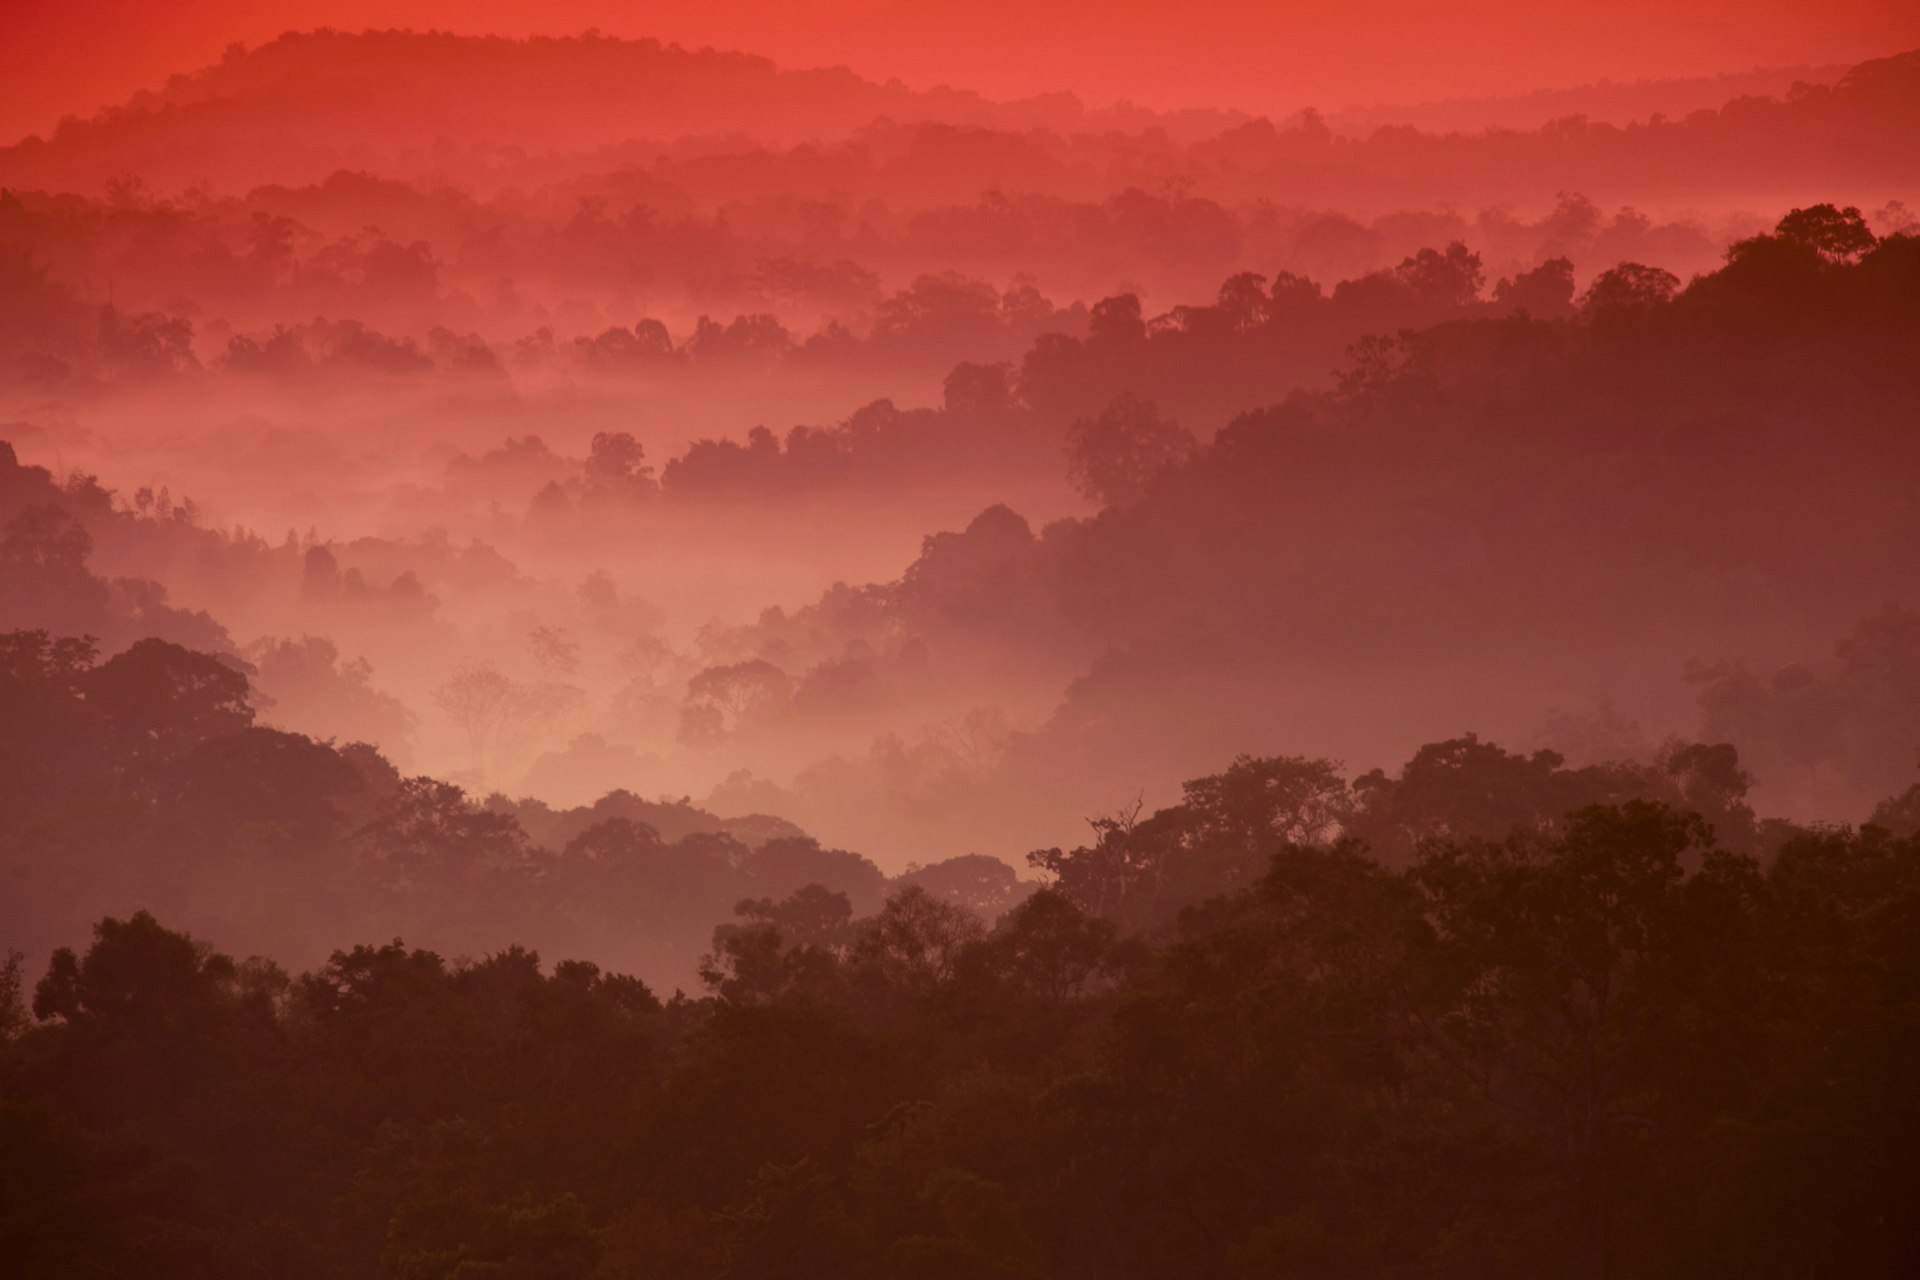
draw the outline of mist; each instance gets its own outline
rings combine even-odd
[[[1920,823],[1920,52],[1557,81],[1263,102],[1204,83],[1116,102],[1071,79],[1029,97],[650,39],[318,28],[233,47],[0,151],[0,1150],[0,1233],[43,1273],[716,1276],[1899,1273],[1918,1245],[1891,1192],[1912,1160],[1911,955]],[[239,1123],[286,1139],[235,1155]]]

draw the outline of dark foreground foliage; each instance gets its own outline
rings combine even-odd
[[[100,921],[84,954],[61,949],[36,987],[13,959],[0,1003],[0,1252],[10,1275],[480,1277],[1895,1276],[1920,1265],[1920,838],[1881,826],[1785,833],[1759,857],[1727,850],[1699,814],[1646,799],[1596,805],[1498,838],[1428,838],[1405,868],[1381,865],[1356,840],[1282,829],[1274,789],[1239,767],[1189,788],[1189,812],[1102,834],[1102,843],[1154,839],[1151,823],[1192,825],[1173,863],[1227,846],[1266,860],[1259,877],[1156,928],[1129,929],[1090,910],[1084,875],[1028,897],[987,930],[974,914],[910,885],[860,921],[844,896],[819,889],[752,903],[715,935],[704,998],[661,1000],[639,981],[515,948],[459,963],[399,942],[351,947],[297,979],[264,960],[240,963],[142,913]]]

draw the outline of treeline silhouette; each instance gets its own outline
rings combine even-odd
[[[1919,650],[1911,620],[1915,420],[1920,400],[1911,353],[1920,324],[1920,239],[1872,239],[1848,211],[1819,206],[1789,215],[1776,233],[1741,243],[1721,270],[1686,285],[1631,263],[1601,275],[1561,321],[1517,313],[1453,321],[1360,344],[1338,387],[1244,414],[1204,443],[1136,389],[1202,396],[1217,382],[1194,373],[1220,352],[1224,368],[1257,369],[1267,343],[1261,291],[1248,289],[1245,328],[1216,307],[1191,328],[1152,329],[1131,310],[1102,303],[1094,337],[1048,346],[1085,381],[1061,384],[1100,409],[1067,432],[1068,463],[1100,514],[1036,527],[1004,506],[927,539],[921,556],[895,581],[831,589],[806,608],[771,611],[714,646],[726,663],[770,662],[792,690],[818,672],[846,684],[849,663],[889,697],[972,664],[1002,674],[1029,668],[1037,655],[1074,654],[1082,672],[1032,753],[1008,759],[1008,783],[1082,759],[1098,775],[1164,751],[1161,776],[1179,776],[1291,715],[1299,688],[1364,682],[1446,660],[1492,685],[1577,653],[1651,664],[1664,680],[1690,655],[1718,730],[1765,757],[1765,785],[1801,791],[1802,813],[1842,813],[1883,793],[1890,754],[1839,740],[1879,741],[1881,719],[1912,738]],[[1720,656],[1800,658],[1849,631],[1837,669],[1771,675]],[[1466,266],[1470,255],[1432,255],[1436,275]],[[798,817],[805,802],[767,802]]]
[[[1858,211],[1818,204],[1786,215],[1772,233],[1739,241],[1720,268],[1686,283],[1660,268],[1622,261],[1577,290],[1574,263],[1560,256],[1489,284],[1481,256],[1459,241],[1411,254],[1396,266],[1339,282],[1330,291],[1297,274],[1240,272],[1221,283],[1214,301],[1149,315],[1133,293],[1062,311],[1027,288],[1024,300],[954,276],[924,278],[883,305],[884,322],[864,337],[835,326],[801,341],[770,315],[740,316],[726,326],[708,321],[680,344],[655,320],[576,341],[570,356],[598,367],[736,376],[746,369],[851,373],[907,365],[923,355],[996,348],[1018,333],[1070,321],[1033,339],[1017,360],[967,359],[950,366],[937,407],[907,408],[879,399],[831,425],[752,429],[745,439],[702,438],[655,470],[631,433],[607,432],[585,459],[566,459],[533,436],[449,465],[452,483],[484,478],[490,496],[504,500],[539,490],[533,509],[547,525],[583,501],[602,512],[651,495],[760,502],[971,474],[1022,473],[1046,464],[1071,423],[1136,412],[1126,398],[1146,399],[1157,413],[1210,430],[1257,406],[1326,387],[1337,372],[1345,395],[1304,402],[1326,412],[1409,372],[1415,352],[1450,360],[1449,375],[1494,379],[1553,354],[1596,366],[1685,341],[1699,346],[1694,369],[1703,385],[1755,358],[1762,334],[1784,343],[1840,341],[1813,323],[1831,321],[1859,340],[1845,344],[1852,359],[1879,359],[1914,328],[1913,235],[1876,236]],[[226,368],[316,368],[295,330],[280,335],[286,364],[230,354]],[[1080,437],[1094,448],[1125,453],[1132,431],[1119,422]],[[520,346],[520,359],[560,359],[551,337]],[[436,367],[411,341],[396,369]],[[1891,377],[1876,366],[1871,385],[1881,389]],[[1679,377],[1669,360],[1661,376]]]
[[[1161,126],[1192,135],[1246,119],[1239,113],[1204,110],[1161,114],[1130,107],[1091,111],[1067,92],[1001,104],[952,87],[917,92],[896,81],[883,85],[842,68],[787,70],[756,54],[601,35],[513,38],[402,30],[320,30],[287,33],[251,48],[235,43],[219,62],[174,76],[164,86],[0,151],[13,170],[123,174],[127,155],[148,153],[158,139],[171,142],[168,176],[193,181],[244,175],[255,183],[333,172],[343,160],[380,160],[415,171],[428,164],[467,182],[542,184],[571,173],[583,162],[628,160],[682,143],[711,150],[787,147],[849,136],[878,122],[945,123],[953,127],[1098,133]]]
[[[1661,776],[1710,812],[1619,794],[1619,779],[1462,740],[1425,751],[1396,782],[1369,777],[1350,789],[1313,760],[1243,760],[1151,818],[1113,817],[1091,847],[1036,853],[1052,884],[984,914],[911,884],[865,900],[818,885],[740,904],[703,959],[701,996],[672,995],[577,957],[551,966],[505,941],[468,960],[394,940],[347,946],[297,978],[267,959],[240,961],[140,910],[99,920],[90,946],[57,949],[38,980],[16,952],[0,972],[0,1230],[14,1274],[502,1276],[1069,1276],[1906,1275],[1920,1249],[1911,1203],[1920,1133],[1912,1076],[1920,1066],[1920,849],[1915,792],[1862,828],[1776,829],[1757,845],[1736,757],[1722,746],[1685,749]],[[263,858],[328,803],[309,786],[267,794],[237,747],[267,741],[242,729],[205,739],[227,757],[222,812]],[[102,717],[131,730],[130,664],[87,669],[76,645],[11,637],[9,669],[38,663],[44,699],[81,680]],[[170,653],[176,724],[131,736],[150,760],[219,721],[224,674]],[[433,837],[473,875],[512,862],[508,819],[462,806]],[[1356,791],[1394,833],[1391,862],[1371,855],[1349,806]],[[276,754],[364,772],[367,754],[281,739]],[[418,890],[435,871],[385,827],[382,858]],[[606,880],[595,891],[630,908],[621,928],[647,930],[644,901]],[[612,848],[630,836],[616,821],[583,838]],[[548,954],[593,954],[579,936]]]
[[[1682,271],[1708,268],[1727,236],[1721,226],[1659,220],[1569,194],[1537,218],[1495,207],[1473,215],[1405,210],[1375,215],[1301,206],[1242,212],[1181,192],[1129,187],[1099,201],[976,192],[880,231],[848,211],[780,196],[704,214],[671,189],[623,182],[550,208],[502,207],[453,192],[344,173],[297,192],[263,187],[241,202],[149,193],[134,185],[102,197],[0,190],[0,251],[6,255],[7,303],[44,367],[14,366],[9,378],[51,382],[64,365],[64,386],[126,384],[199,363],[286,380],[328,375],[488,378],[665,377],[699,359],[752,368],[910,367],[1013,357],[1049,326],[1078,331],[1085,316],[1048,298],[1097,296],[1114,288],[1113,261],[1141,265],[1126,277],[1158,297],[1189,297],[1245,262],[1276,263],[1324,279],[1362,275],[1434,243],[1469,239],[1496,264],[1529,264],[1558,255],[1586,261],[1649,260]],[[121,328],[88,339],[110,302]],[[1888,231],[1910,216],[1892,204],[1877,215]]]
[[[1631,186],[1620,197],[1704,204],[1731,189],[1785,196],[1771,184],[1836,185],[1850,178],[1904,181],[1913,156],[1916,54],[1909,52],[1859,63],[1830,85],[1794,85],[1781,97],[1746,94],[1672,119],[1655,113],[1621,126],[1569,114],[1536,127],[1444,131],[1389,124],[1341,135],[1311,109],[1282,122],[1223,111],[1088,110],[1069,93],[996,104],[950,88],[921,93],[864,80],[842,69],[786,73],[751,55],[603,38],[508,40],[397,31],[291,33],[95,115],[0,150],[0,184],[101,183],[132,172],[175,190],[201,182],[226,195],[268,184],[313,184],[344,168],[474,190],[539,192],[622,171],[693,187],[705,203],[776,191],[800,200],[965,201],[995,187],[1071,200],[1114,181],[1150,189],[1177,177],[1210,201],[1243,206],[1261,198],[1400,207],[1409,191],[1430,203],[1538,198],[1545,174],[1571,186]]]
[[[0,854],[10,878],[0,929],[13,942],[42,948],[108,903],[130,898],[249,937],[248,945],[284,957],[323,954],[325,934],[371,923],[463,951],[509,937],[545,945],[592,940],[594,952],[662,983],[692,983],[709,925],[743,898],[783,898],[807,884],[825,885],[865,912],[876,908],[889,888],[916,884],[942,900],[992,915],[1028,889],[1005,863],[979,857],[952,858],[889,877],[861,855],[825,848],[791,823],[766,815],[722,819],[683,800],[651,801],[617,790],[588,806],[557,809],[534,799],[470,798],[457,786],[428,777],[405,777],[371,744],[326,742],[258,725],[245,662],[148,637],[101,662],[91,640],[19,631],[0,634],[0,753],[7,765],[0,791]]]
[[[57,480],[47,468],[22,464],[10,443],[0,439],[0,629],[31,629],[91,638],[110,656],[143,639],[156,639],[215,654],[251,678],[254,706],[274,708],[275,718],[317,735],[378,741],[392,758],[405,760],[413,734],[414,717],[392,696],[370,685],[371,667],[362,659],[344,655],[334,637],[364,643],[368,632],[394,631],[416,643],[435,631],[438,599],[421,584],[422,572],[445,584],[449,570],[468,590],[512,574],[497,553],[477,544],[457,549],[443,540],[407,543],[368,537],[330,545],[292,535],[276,546],[251,530],[210,528],[193,500],[143,486],[130,495],[117,495],[83,472]],[[276,628],[311,627],[331,634],[264,634],[243,645],[209,611],[174,605],[170,583],[180,583],[197,595],[250,603],[273,618]]]
[[[0,923],[14,942],[47,947],[102,910],[136,902],[296,964],[321,954],[329,931],[401,932],[459,954],[515,940],[546,949],[577,947],[657,983],[691,983],[709,924],[742,899],[776,901],[813,884],[866,915],[892,890],[911,886],[989,921],[1035,887],[997,859],[967,854],[889,876],[861,854],[823,847],[790,821],[764,814],[723,819],[682,799],[647,801],[624,789],[572,809],[496,794],[481,799],[434,777],[402,775],[374,745],[325,741],[260,725],[245,662],[148,637],[101,662],[91,641],[20,630],[0,635],[0,701],[12,712],[0,732],[10,892]],[[1566,811],[1639,799],[1706,814],[1731,852],[1765,856],[1795,829],[1754,815],[1745,800],[1750,781],[1733,746],[1671,741],[1648,758],[1571,766],[1552,750],[1519,756],[1470,736],[1424,746],[1395,776],[1377,769],[1349,781],[1331,760],[1244,759],[1222,775],[1189,785],[1185,803],[1144,818],[1135,810],[1096,821],[1091,846],[1037,851],[1028,861],[1093,913],[1136,931],[1165,927],[1184,907],[1252,882],[1265,861],[1232,806],[1265,803],[1291,840],[1359,839],[1392,867],[1411,864],[1426,836],[1497,838],[1514,829],[1549,831]],[[1856,713],[1879,735],[1849,739],[1857,752],[1908,749],[1916,726],[1896,711],[1882,723]],[[1058,745],[1046,732],[1016,738],[999,767],[1045,778],[1044,756]],[[991,802],[993,775],[964,778],[949,798],[963,807]],[[717,717],[740,713],[698,677],[687,705]],[[1920,799],[1919,787],[1877,809],[1873,821],[1900,828]],[[1910,683],[1917,665],[1909,652],[1891,671]],[[1899,767],[1875,775],[1906,782]]]
[[[1878,238],[1857,209],[1815,205],[1786,214],[1772,232],[1737,242],[1721,267],[1686,283],[1660,268],[1622,261],[1576,290],[1574,263],[1559,257],[1496,282],[1489,293],[1481,257],[1461,242],[1412,254],[1393,268],[1342,281],[1329,291],[1298,275],[1241,272],[1222,282],[1214,302],[1148,315],[1136,294],[1109,296],[1089,308],[1085,334],[1049,333],[1030,346],[1015,368],[972,362],[956,366],[946,381],[944,409],[977,418],[1026,410],[1033,431],[1097,416],[1128,395],[1145,398],[1167,414],[1208,427],[1325,382],[1327,372],[1340,369],[1341,395],[1296,399],[1270,413],[1353,414],[1355,402],[1393,387],[1395,411],[1426,407],[1403,403],[1455,389],[1430,384],[1517,382],[1497,407],[1483,393],[1476,408],[1516,411],[1543,378],[1576,376],[1566,365],[1617,366],[1665,353],[1643,392],[1657,403],[1690,376],[1703,386],[1772,357],[1768,343],[1806,351],[1828,346],[1863,364],[1874,391],[1893,396],[1905,391],[1904,367],[1891,364],[1920,322],[1915,284],[1920,238],[1902,233]],[[862,437],[885,440],[883,432],[843,429],[840,452],[856,453]],[[738,443],[696,446],[710,458],[729,450],[748,468]],[[795,453],[816,456],[811,427],[797,432]],[[1814,400],[1825,388],[1816,369],[1801,395]],[[1411,435],[1424,433],[1408,421],[1385,424]]]
[[[675,263],[741,258],[735,278],[688,305],[745,307],[730,319],[699,316],[672,331],[658,318],[601,326],[527,302],[479,304],[422,240],[406,245],[356,229],[351,240],[294,251],[315,235],[282,217],[230,228],[172,207],[31,209],[16,194],[0,194],[0,273],[8,288],[0,319],[15,342],[5,379],[21,386],[94,393],[225,374],[247,384],[339,390],[358,381],[451,379],[474,390],[567,377],[662,381],[778,374],[799,377],[937,374],[962,362],[1015,361],[1046,334],[1087,332],[1087,308],[1053,302],[1017,265],[1039,246],[979,269],[1017,273],[1006,289],[951,268],[913,271],[906,285],[890,290],[850,262],[811,267],[780,246],[732,249],[660,235],[647,253]],[[1341,249],[1322,252],[1285,242],[1234,244],[1179,274],[1178,297],[1248,259],[1321,264],[1329,271],[1357,274],[1411,245],[1469,237],[1501,256],[1528,261],[1553,254],[1708,264],[1712,242],[1698,233],[1660,232],[1629,214],[1608,223],[1590,202],[1570,197],[1536,226],[1442,217],[1398,217],[1386,231],[1332,215],[1298,221],[1298,235]],[[1298,380],[1319,381],[1348,342],[1366,332],[1425,324],[1474,296],[1402,297],[1371,283],[1340,284],[1320,326],[1300,325],[1283,372]],[[1116,239],[1102,260],[1138,256],[1139,246],[1117,241],[1179,219],[1168,199],[1134,191],[1107,210],[1076,210],[1070,222],[1077,241]],[[633,252],[576,221],[556,243],[573,241],[579,275],[604,283],[606,260]],[[180,314],[182,297],[232,317],[194,320]],[[522,263],[517,289],[538,293],[541,269]],[[1087,224],[1111,216],[1133,226],[1096,237]],[[1181,306],[1157,323],[1180,325],[1201,309]],[[216,286],[180,271],[211,272],[214,260],[225,262]],[[1291,273],[1282,281],[1306,297],[1319,291]],[[930,248],[913,261],[947,261],[954,256]],[[99,298],[102,279],[113,281],[117,302]],[[567,277],[550,284],[575,293],[586,286]],[[1227,286],[1244,294],[1245,276]]]
[[[631,432],[601,432],[580,458],[528,437],[444,463],[446,510],[501,504],[525,549],[551,545],[581,556],[623,555],[674,511],[725,503],[727,537],[790,540],[792,501],[879,500],[962,480],[989,491],[1010,476],[1066,469],[1099,514],[1035,527],[1004,505],[937,535],[898,579],[833,588],[807,607],[768,609],[748,625],[715,625],[639,669],[617,656],[661,625],[657,611],[608,579],[581,585],[575,621],[607,671],[596,715],[554,719],[542,775],[637,773],[640,742],[759,774],[726,787],[727,810],[778,812],[862,848],[936,847],[946,826],[989,794],[1077,811],[1091,778],[1178,778],[1266,739],[1302,679],[1381,678],[1437,659],[1549,666],[1551,653],[1638,662],[1664,683],[1692,656],[1709,737],[1737,742],[1775,804],[1802,817],[1857,815],[1898,781],[1916,671],[1911,605],[1913,422],[1920,405],[1910,352],[1920,323],[1920,240],[1874,234],[1855,210],[1811,205],[1734,248],[1723,268],[1686,284],[1638,263],[1612,268],[1579,292],[1560,263],[1501,282],[1488,302],[1470,250],[1434,250],[1323,295],[1295,280],[1234,276],[1215,303],[1149,319],[1124,295],[1094,307],[1087,336],[1042,339],[1019,366],[960,365],[937,409],[870,404],[839,425],[698,442],[656,469]],[[109,654],[144,634],[203,649],[237,649],[205,614],[171,608],[156,583],[182,581],[254,613],[246,654],[283,727],[371,740],[404,763],[408,710],[383,700],[351,657],[371,651],[383,665],[460,640],[438,604],[510,592],[525,575],[490,545],[439,538],[282,539],[206,529],[166,494],[124,497],[0,457],[0,515],[6,522],[0,625],[99,636]],[[938,699],[1038,672],[1067,690],[1058,714],[1023,737],[996,730],[960,752],[914,740],[915,727],[958,714]],[[1425,323],[1358,343],[1334,388],[1285,396],[1288,354],[1328,332],[1423,316]],[[1271,394],[1285,397],[1206,438],[1180,424]],[[871,754],[822,762],[818,734],[866,725]],[[996,848],[1018,840],[1038,810],[993,805]],[[1440,737],[1473,720],[1455,710],[1421,736]],[[1846,653],[1807,660],[1841,636]]]
[[[1129,468],[1143,413],[1211,429],[1240,417],[1228,436],[1254,433],[1249,406],[1287,403],[1265,413],[1357,418],[1377,421],[1388,389],[1394,413],[1437,408],[1443,378],[1480,387],[1512,378],[1532,399],[1511,388],[1498,405],[1479,395],[1482,414],[1534,412],[1551,393],[1582,394],[1575,379],[1615,376],[1629,364],[1657,361],[1644,380],[1649,413],[1673,414],[1663,396],[1712,388],[1791,349],[1805,356],[1832,346],[1878,400],[1906,394],[1899,353],[1920,322],[1914,284],[1920,239],[1904,233],[1877,237],[1857,210],[1819,204],[1787,214],[1773,232],[1737,242],[1720,268],[1685,283],[1661,268],[1623,261],[1576,289],[1574,263],[1558,257],[1489,285],[1480,256],[1460,242],[1410,255],[1395,267],[1340,282],[1329,291],[1298,275],[1240,272],[1223,281],[1213,302],[1148,315],[1136,294],[1109,296],[1086,310],[1082,331],[1042,334],[1017,361],[962,361],[946,375],[939,407],[909,410],[878,400],[833,425],[754,430],[744,439],[701,439],[664,464],[635,495],[690,497],[766,501],[999,468],[1015,473],[1066,442],[1082,454],[1075,466]],[[929,328],[965,328],[967,290],[928,280],[912,311]],[[541,513],[550,518],[592,484],[604,465],[589,457],[581,474],[550,480]],[[805,359],[824,336],[795,344],[775,322],[760,328],[766,360]],[[652,358],[672,368],[719,358],[698,347],[677,348],[657,325]],[[1795,369],[1804,375],[1799,397],[1811,401],[1835,372]],[[993,295],[987,289],[974,313],[990,327]],[[842,335],[847,350],[884,340]],[[1422,435],[1410,420],[1383,428]]]
[[[57,484],[47,469],[22,465],[11,443],[0,439],[0,627],[35,626],[62,633],[90,635],[115,651],[149,635],[201,648],[231,651],[232,643],[224,627],[204,612],[172,607],[165,584],[150,577],[102,577],[90,565],[98,532],[117,540],[164,542],[180,535],[204,546],[222,544],[221,535],[198,527],[195,505],[141,489],[135,510],[116,510],[113,494],[90,477],[74,477]]]
[[[1869,205],[1884,232],[1908,227],[1920,97],[1920,52],[1862,63],[1832,84],[1621,126],[1570,116],[1536,128],[1440,133],[1393,125],[1343,137],[1312,110],[1280,122],[1225,113],[1087,112],[1068,97],[995,105],[952,90],[919,95],[838,72],[788,73],[746,56],[605,39],[520,42],[375,32],[290,35],[55,134],[0,148],[0,328],[33,340],[8,375],[79,390],[215,361],[258,372],[497,376],[508,352],[547,375],[659,368],[648,312],[712,354],[760,359],[787,343],[811,365],[837,358],[936,365],[1009,356],[1034,336],[1035,297],[1095,298],[1126,279],[1154,298],[1184,298],[1249,262],[1332,281],[1381,269],[1427,244],[1469,240],[1505,275],[1560,255],[1584,261],[1646,260],[1683,273],[1702,268],[1751,221],[1724,193],[1764,206],[1825,189]],[[949,273],[1007,295],[990,325],[974,314],[953,331],[886,333],[912,282]],[[747,114],[760,123],[832,117],[828,133],[776,140],[690,120],[777,101]],[[562,126],[551,113],[618,67],[632,75]],[[890,337],[873,349],[849,348],[842,329]],[[609,111],[607,100],[646,98],[644,118]],[[433,134],[400,147],[395,131],[432,121]],[[370,108],[373,85],[409,104]],[[568,140],[506,141],[557,127]],[[1638,209],[1705,209],[1686,219]]]

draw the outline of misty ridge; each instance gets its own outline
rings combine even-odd
[[[414,459],[420,480],[362,496],[368,466],[330,458],[344,482],[316,501],[435,524],[401,538],[219,530],[163,489],[116,496],[91,478],[12,462],[0,483],[14,583],[5,623],[124,645],[144,634],[227,653],[253,675],[267,717],[284,728],[367,742],[467,786],[577,805],[619,788],[699,795],[722,813],[772,812],[898,866],[897,849],[1018,856],[1022,843],[1234,755],[1290,744],[1375,763],[1470,726],[1510,742],[1559,746],[1571,718],[1612,716],[1631,728],[1610,749],[1640,755],[1710,723],[1760,764],[1761,794],[1798,819],[1858,817],[1899,780],[1891,754],[1849,765],[1842,746],[1767,748],[1766,714],[1716,722],[1719,687],[1783,663],[1818,664],[1843,634],[1911,607],[1912,449],[1915,240],[1876,236],[1857,213],[1816,205],[1689,284],[1639,263],[1607,270],[1576,295],[1572,265],[1559,259],[1487,289],[1477,256],[1457,243],[1324,293],[1300,276],[1231,276],[1212,303],[1149,319],[1131,294],[1095,302],[1083,338],[1043,334],[1017,362],[956,365],[935,409],[869,405],[836,426],[698,440],[656,467],[633,432],[598,431],[582,458],[525,435],[489,449]],[[1354,341],[1328,388],[1298,386],[1287,356],[1371,317],[1428,323]],[[1912,722],[1911,708],[1853,697],[1810,702],[1814,716]],[[923,520],[941,508],[957,527],[922,538]],[[1228,419],[1220,405],[1278,401]]]
[[[1917,1260],[1920,855],[1920,52],[1830,67],[1269,118],[983,96],[650,41],[295,32],[0,150],[0,1251],[29,1275],[1051,1277],[1905,1275]]]
[[[771,316],[803,336],[889,326],[881,305],[926,275],[992,285],[1017,315],[1051,297],[1094,298],[1128,285],[1163,300],[1188,300],[1253,261],[1331,281],[1387,267],[1420,248],[1468,238],[1503,275],[1558,255],[1601,266],[1632,259],[1685,274],[1710,267],[1726,243],[1765,228],[1769,211],[1841,196],[1875,214],[1883,233],[1910,221],[1920,87],[1914,55],[1878,60],[1770,95],[1706,100],[1674,119],[1643,113],[1624,126],[1567,116],[1516,127],[1430,134],[1397,122],[1346,135],[1311,110],[1279,123],[1219,113],[1090,112],[1068,97],[995,105],[953,90],[918,94],[840,73],[782,73],[758,58],[606,39],[510,41],[373,32],[289,35],[53,133],[0,149],[1,241],[88,302],[195,323],[194,355],[207,363],[271,340],[276,328],[357,321],[454,370],[475,359],[462,341],[572,343],[651,316],[684,341],[700,316]],[[982,353],[945,349],[941,368]],[[319,331],[307,345],[355,347]]]

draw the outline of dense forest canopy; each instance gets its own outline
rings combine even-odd
[[[1580,769],[1466,739],[1427,748],[1398,776],[1344,781],[1325,761],[1247,760],[1191,784],[1176,808],[1097,823],[1094,845],[1035,853],[1045,885],[979,897],[929,872],[886,891],[839,866],[787,895],[745,899],[712,935],[697,997],[507,944],[458,960],[397,940],[344,947],[299,977],[262,957],[240,962],[143,912],[99,921],[90,947],[58,949],[36,983],[15,951],[0,974],[0,1233],[21,1273],[506,1275],[983,1276],[1356,1274],[1901,1274],[1912,1262],[1920,914],[1920,786],[1855,830],[1756,823],[1731,748],[1683,746],[1657,770]],[[212,748],[227,818],[282,817],[247,853],[286,865],[303,833],[271,775],[310,771],[293,789],[321,827],[377,773],[378,756],[244,728],[219,664],[176,650],[91,668],[83,646],[15,635],[7,665],[65,734],[122,734],[123,767],[190,796]],[[712,846],[616,817],[588,827],[558,856],[528,848],[517,822],[425,779],[386,781],[356,875],[458,910],[488,877],[521,877],[522,920],[582,895],[640,933],[665,886],[696,877]],[[100,713],[53,712],[80,687]],[[794,872],[824,867],[811,843]]]
[[[652,39],[322,29],[252,44],[0,149],[0,1275],[463,1279],[1430,1277],[1909,1276],[1920,1253],[1920,53],[1862,35],[1843,64],[1501,89],[1446,102],[1250,113],[1197,85],[1190,107],[985,94]]]

